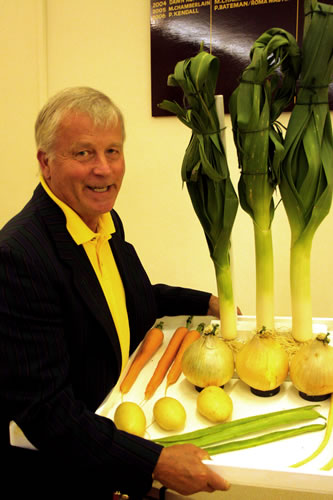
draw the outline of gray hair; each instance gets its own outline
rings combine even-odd
[[[121,124],[123,132],[123,138],[125,139],[124,119],[120,110],[110,99],[110,98],[101,92],[89,87],[73,87],[62,90],[49,99],[39,113],[35,125],[35,137],[37,149],[41,150],[47,153],[51,153],[54,143],[59,123],[66,114],[71,111],[81,112],[86,114],[92,119],[95,126],[105,126]]]

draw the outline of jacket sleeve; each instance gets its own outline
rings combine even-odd
[[[158,313],[158,317],[184,315],[197,315],[202,316],[207,314],[209,301],[211,294],[206,292],[180,287],[175,287],[163,284],[157,284],[153,286]]]
[[[65,294],[60,280],[49,270],[52,266],[50,262],[39,262],[29,256],[25,249],[12,251],[7,245],[2,245],[0,252],[0,399],[3,403],[1,411],[5,413],[7,422],[14,420],[38,450],[38,456],[42,465],[51,460],[57,463],[57,475],[66,470],[76,468],[85,470],[87,474],[97,469],[100,477],[107,478],[109,487],[127,493],[148,491],[152,482],[152,473],[162,448],[147,440],[119,431],[111,420],[97,415],[86,404],[83,397],[79,399],[72,383],[72,366],[71,359],[73,351],[66,333],[66,319],[64,313]],[[89,372],[89,355],[79,375],[94,380],[94,373]],[[24,466],[29,468],[29,458]]]

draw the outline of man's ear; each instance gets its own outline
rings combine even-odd
[[[38,150],[37,155],[37,157],[40,167],[43,176],[46,180],[51,177],[50,176],[49,159],[47,153],[41,150]]]

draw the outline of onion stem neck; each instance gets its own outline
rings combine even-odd
[[[318,334],[316,338],[316,340],[320,341],[325,345],[330,343],[330,339],[329,337],[330,333],[329,332],[326,334]]]
[[[208,329],[203,332],[205,336],[210,336],[208,335],[214,336],[216,335],[216,331],[218,328],[218,324],[216,324],[210,329]]]

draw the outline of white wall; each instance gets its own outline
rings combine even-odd
[[[0,0],[1,13],[0,22],[1,60],[2,73],[7,76],[0,81],[2,109],[0,127],[2,142],[2,181],[0,187],[0,225],[4,224],[28,199],[36,182],[37,163],[34,158],[33,124],[40,104],[49,95],[66,86],[91,85],[105,92],[122,108],[125,115],[127,131],[126,151],[127,171],[123,187],[116,206],[125,224],[127,239],[134,243],[153,282],[163,282],[216,291],[215,276],[204,236],[180,177],[180,165],[191,133],[174,117],[152,118],[150,102],[150,2],[141,0],[23,0]],[[239,209],[233,233],[234,277],[235,297],[244,314],[255,314],[255,278],[252,222],[247,214]],[[319,229],[315,237],[312,256],[313,316],[332,316],[333,291],[331,285],[333,270],[331,251],[333,243],[333,210]],[[289,272],[289,226],[281,203],[277,211],[273,226],[276,274],[276,315],[290,315]],[[227,147],[230,170],[236,185],[239,176],[229,117],[227,115]],[[282,118],[287,122],[288,114]]]
[[[0,88],[1,101],[0,126],[1,150],[0,215],[0,225],[21,208],[23,203],[30,197],[32,189],[36,184],[36,170],[33,123],[40,104],[42,76],[40,65],[42,57],[40,52],[42,32],[40,20],[41,14],[41,2],[34,0],[0,0],[0,65],[1,69]]]

